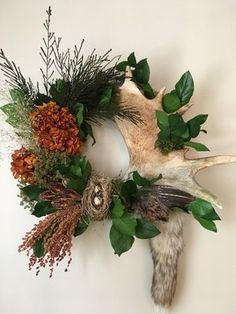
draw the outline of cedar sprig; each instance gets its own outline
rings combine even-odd
[[[47,11],[46,10],[47,16],[47,18],[43,25],[46,31],[46,37],[43,38],[44,47],[40,47],[40,55],[45,65],[45,69],[40,68],[41,73],[42,73],[45,90],[47,95],[49,95],[49,93],[50,81],[54,73],[54,71],[52,67],[54,63],[53,54],[53,47],[55,42],[54,33],[50,29],[51,18],[52,12],[50,5]]]
[[[12,88],[20,91],[23,92],[26,97],[27,98],[33,100],[35,97],[36,93],[36,89],[33,84],[30,78],[26,80],[21,71],[20,67],[18,67],[15,63],[15,62],[9,60],[4,53],[4,52],[1,48],[0,51],[0,68],[6,78],[6,81],[10,86]]]

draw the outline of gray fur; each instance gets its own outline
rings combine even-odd
[[[178,260],[181,253],[183,249],[183,230],[184,214],[171,212],[168,222],[158,222],[156,223],[161,232],[161,234],[154,238],[150,240],[150,245],[153,258],[154,268],[152,286],[151,290],[152,294],[155,304],[160,305],[166,307],[170,306],[173,299],[176,288],[177,280],[177,270]]]

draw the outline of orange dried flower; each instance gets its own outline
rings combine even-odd
[[[81,143],[78,137],[79,129],[77,126],[75,117],[70,113],[67,107],[62,107],[58,106],[55,102],[50,102],[41,106],[35,111],[30,114],[31,123],[32,127],[36,133],[38,142],[40,146],[50,151],[65,151],[69,156],[76,153],[80,150]]]
[[[12,155],[11,170],[13,174],[13,175],[16,179],[20,178],[23,182],[28,183],[33,183],[34,181],[34,165],[37,159],[37,156],[33,153],[28,150],[24,147],[21,147],[21,149],[15,150],[13,154]]]

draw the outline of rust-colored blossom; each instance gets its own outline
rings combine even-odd
[[[16,179],[20,179],[22,181],[26,183],[33,183],[34,181],[34,165],[37,159],[37,156],[33,153],[28,150],[24,147],[22,147],[19,149],[14,151],[14,152],[11,157],[12,157],[11,168],[13,175]]]
[[[32,112],[30,115],[31,123],[32,127],[36,133],[37,140],[40,146],[50,151],[61,151],[65,152],[69,155],[76,154],[80,150],[81,143],[78,137],[79,129],[76,123],[76,119],[69,111],[67,107],[62,107],[58,105],[54,102],[49,102],[38,107],[36,111]]]

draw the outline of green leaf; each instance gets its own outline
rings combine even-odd
[[[86,182],[87,182],[91,175],[92,171],[92,167],[89,161],[88,160],[83,168],[83,177]]]
[[[82,171],[80,166],[76,165],[71,165],[70,168],[70,173],[78,177],[82,177]]]
[[[163,111],[157,110],[156,113],[157,122],[158,126],[161,130],[168,128],[169,128],[169,122],[168,115]]]
[[[42,238],[37,240],[36,240],[35,244],[33,246],[33,252],[35,256],[35,257],[40,258],[44,255],[44,251],[43,240]]]
[[[16,89],[13,89],[9,90],[10,95],[13,101],[16,102],[20,102],[20,103],[25,100],[26,96],[25,96],[24,92],[20,91],[22,90]]]
[[[75,177],[73,178],[68,182],[67,187],[72,189],[76,191],[81,194],[84,190],[91,175],[92,169],[90,162],[87,160],[85,156],[81,157],[77,156],[78,155],[74,155],[70,157],[71,161],[70,170],[70,174]]]
[[[199,143],[193,142],[184,142],[184,146],[190,147],[193,148],[197,151],[209,151],[209,149],[204,145]]]
[[[132,67],[136,67],[137,62],[136,59],[135,54],[133,51],[128,57],[127,62],[128,60],[128,65]]]
[[[207,220],[212,220],[210,221],[217,220],[221,220],[221,219],[214,209],[213,210],[212,212],[207,214],[202,217],[203,218]]]
[[[117,198],[113,198],[112,206],[111,211],[111,217],[114,218],[118,218],[122,217],[124,213],[124,209],[125,209],[122,203],[121,199],[116,197]]]
[[[55,169],[56,171],[57,169],[60,173],[60,174],[64,175],[68,175],[70,171],[70,167],[63,164],[59,164],[61,165],[57,165]]]
[[[129,180],[125,182],[122,185],[121,190],[121,194],[126,200],[130,202],[137,192],[137,187],[134,181],[133,180]]]
[[[169,115],[169,123],[170,125],[171,133],[177,136],[184,137],[186,136],[187,129],[187,125],[180,114],[178,113],[173,114]]]
[[[207,201],[199,198],[196,198],[195,200],[191,202],[187,205],[187,209],[193,213],[195,215],[202,217],[207,214],[211,213],[213,210],[212,204]]]
[[[86,215],[85,214],[82,218],[82,220],[77,226],[75,230],[74,235],[75,237],[80,235],[84,233],[87,229],[89,225],[90,221],[88,216]]]
[[[217,232],[217,228],[215,223],[212,221],[201,218],[200,217],[194,216],[199,223],[206,229],[214,232]]]
[[[144,219],[137,219],[137,225],[135,231],[135,236],[138,238],[143,239],[147,239],[152,238],[160,234],[160,232],[153,223],[150,222]]]
[[[196,199],[187,205],[187,209],[193,213],[193,215],[199,217],[210,220],[216,220],[220,219],[218,215],[215,211],[211,203],[203,199],[197,198]]]
[[[81,126],[82,122],[83,124],[84,118],[84,105],[81,103],[77,103],[76,106],[76,119],[78,126]]]
[[[141,176],[138,172],[139,171],[134,171],[133,174],[133,179],[138,186],[147,187],[151,185],[151,181]]]
[[[121,233],[113,226],[112,225],[110,232],[110,241],[113,248],[115,252],[119,256],[123,253],[129,250],[132,246],[135,240],[133,236],[129,236]]]
[[[100,98],[100,100],[98,104],[99,107],[103,107],[109,105],[111,101],[112,97],[112,93],[113,91],[111,87],[107,88],[103,91],[103,92]]]
[[[58,104],[62,106],[68,105],[67,104],[67,103],[70,91],[70,82],[67,82],[61,79],[57,79],[54,84],[52,84],[49,91],[52,98]]]
[[[155,97],[155,93],[153,89],[149,83],[145,84],[139,83],[136,84],[143,90],[144,94],[144,96],[150,99],[153,99]]]
[[[96,142],[93,132],[91,125],[85,121],[84,121],[80,127],[80,130],[79,135],[80,139],[84,140],[86,139],[88,135],[93,139],[93,141],[92,145],[94,145]]]
[[[16,105],[14,104],[7,104],[0,107],[0,110],[2,110],[4,114],[8,117],[6,121],[9,124],[14,127],[17,127],[19,125],[20,121],[20,120],[17,114]]]
[[[150,74],[150,69],[148,64],[147,59],[144,59],[140,61],[136,64],[135,70],[133,72],[135,78],[139,83],[146,84],[148,83]]]
[[[168,113],[171,113],[177,111],[182,105],[180,100],[177,94],[175,93],[169,93],[165,95],[164,95],[162,103],[164,111]]]
[[[74,165],[81,167],[83,162],[83,160],[80,156],[76,155],[71,155],[73,156],[70,156],[71,163]]]
[[[87,183],[87,182],[84,181],[83,178],[78,178],[76,179],[71,179],[67,184],[67,188],[74,190],[78,193],[82,195],[83,192],[86,187]]]
[[[201,125],[207,120],[208,115],[206,114],[202,114],[198,115],[187,122],[188,128],[189,126],[190,134],[191,138],[194,138],[198,136],[200,132]]]
[[[118,231],[123,234],[131,236],[135,234],[135,228],[137,224],[137,222],[133,214],[129,213],[124,213],[121,218],[113,218],[112,221],[113,225],[116,229]]]
[[[181,76],[180,80],[176,83],[175,88],[178,95],[180,99],[182,105],[183,105],[187,104],[190,100],[193,94],[194,90],[194,84],[192,76],[190,72],[188,71]]]
[[[127,68],[128,62],[127,61],[123,61],[121,62],[116,65],[116,69],[121,72],[125,72],[126,70],[126,66]]]
[[[46,190],[45,189],[45,188],[40,187],[36,185],[28,185],[22,188],[21,189],[22,192],[31,200],[36,200],[36,202],[39,198],[39,195]]]
[[[34,207],[34,211],[33,209],[32,215],[36,216],[37,217],[41,217],[47,215],[56,211],[57,211],[51,204],[51,202],[47,201],[38,201],[36,205]]]

